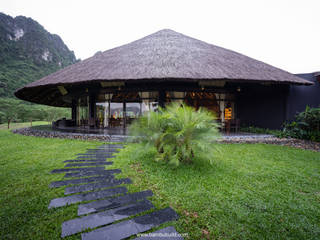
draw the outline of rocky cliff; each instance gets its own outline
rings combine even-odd
[[[59,36],[55,34],[52,34],[45,30],[44,27],[32,19],[22,16],[18,16],[14,18],[0,12],[0,97],[13,97],[14,90],[28,83],[38,79],[68,65],[75,63],[76,59],[73,51],[70,51]]]

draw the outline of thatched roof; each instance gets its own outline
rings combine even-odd
[[[67,67],[43,78],[37,81],[31,83],[20,89],[15,93],[17,97],[24,98],[25,94],[28,90],[36,87],[52,85],[63,85],[85,83],[97,81],[121,81],[130,82],[138,80],[148,80],[153,81],[169,79],[179,81],[218,80],[243,81],[256,81],[295,84],[301,84],[308,85],[312,83],[287,72],[246,56],[184,35],[171,30],[162,30],[160,31],[128,44],[103,52],[99,52],[92,57]]]

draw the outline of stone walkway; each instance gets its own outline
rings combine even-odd
[[[112,163],[113,153],[124,147],[120,144],[105,144],[95,149],[88,149],[86,153],[78,155],[76,159],[66,160],[64,168],[52,170],[52,173],[64,173],[64,179],[60,181],[55,181],[50,184],[51,188],[65,187],[64,192],[65,196],[51,200],[48,208],[66,207],[72,204],[78,204],[78,218],[65,221],[62,225],[61,238],[82,232],[81,239],[86,240],[95,239],[93,240],[106,239],[114,240],[127,238],[153,229],[164,223],[178,219],[177,213],[169,207],[163,209],[157,210],[154,206],[147,198],[153,195],[151,190],[129,193],[125,185],[133,182],[128,178],[115,179],[115,174],[120,173],[121,169],[105,169],[105,166],[109,167]],[[183,239],[176,231],[173,227],[165,227],[146,236],[135,238],[141,240],[155,240],[160,239],[181,240]]]

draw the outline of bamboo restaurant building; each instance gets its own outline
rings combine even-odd
[[[155,111],[158,107],[174,101],[184,102],[196,108],[205,107],[211,111],[215,112],[219,120],[223,123],[228,119],[234,120],[239,119],[243,125],[252,125],[267,128],[279,128],[288,116],[288,94],[291,85],[311,85],[312,83],[287,72],[243,55],[184,35],[171,30],[163,30],[131,43],[103,52],[98,52],[92,57],[67,67],[17,90],[15,94],[18,98],[35,103],[61,107],[71,107],[72,119],[62,123],[69,126],[104,128],[115,127],[126,127],[131,121],[147,111]]]

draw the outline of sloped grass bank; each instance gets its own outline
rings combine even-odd
[[[189,165],[183,165],[175,169],[163,163],[154,161],[155,153],[136,144],[132,144],[118,154],[117,163],[121,169],[128,167],[123,176],[131,177],[134,183],[130,188],[136,190],[152,189],[155,194],[152,201],[159,207],[164,207],[170,205],[178,212],[181,217],[174,225],[179,233],[188,233],[190,239],[317,239],[320,235],[320,153],[280,146],[261,144],[223,144],[219,146],[220,151],[213,157],[216,163],[212,166],[199,162]]]

